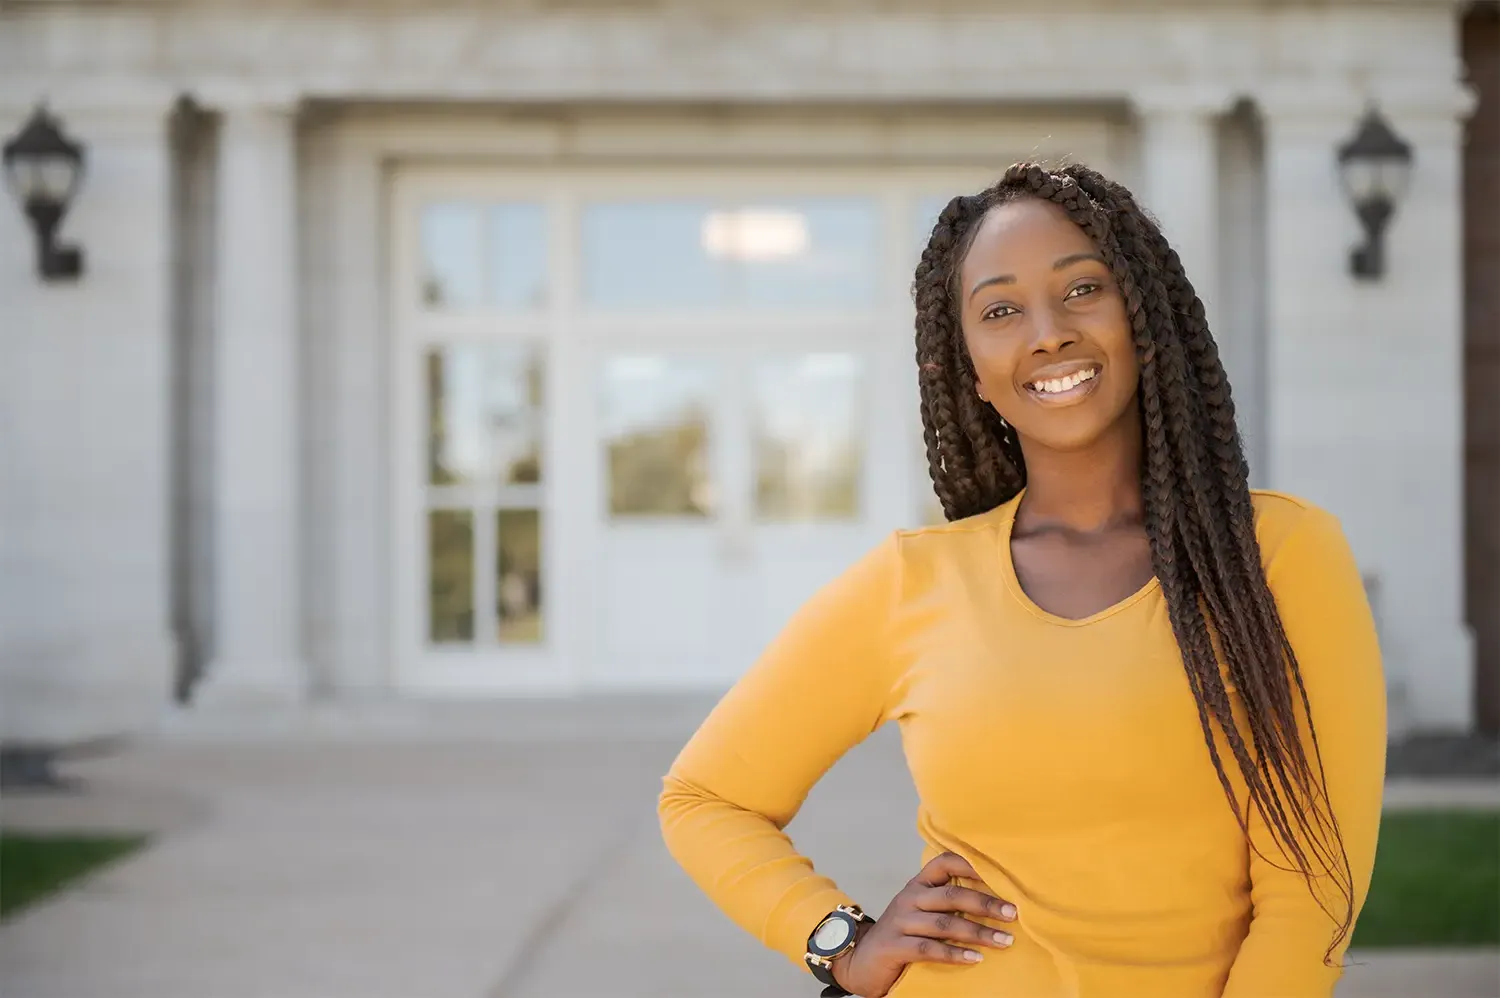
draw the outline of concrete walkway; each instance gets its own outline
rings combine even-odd
[[[7,998],[649,998],[768,998],[817,994],[805,980],[718,915],[663,852],[653,804],[660,777],[697,715],[690,705],[649,723],[588,717],[588,710],[537,705],[504,718],[479,714],[442,726],[398,720],[384,726],[301,720],[245,726],[235,740],[208,736],[188,722],[123,754],[72,764],[88,788],[73,796],[10,796],[0,805],[0,822],[11,828],[152,829],[158,841],[150,848],[0,927],[0,994]],[[883,733],[845,759],[816,790],[792,829],[802,847],[858,897],[888,898],[910,874],[919,846],[911,821],[915,801],[894,736]],[[1356,956],[1368,964],[1349,971],[1338,998],[1497,998],[1500,994],[1500,951]],[[1468,785],[1451,793],[1472,806],[1500,804],[1500,787]],[[1415,805],[1439,802],[1436,788],[1397,790]]]

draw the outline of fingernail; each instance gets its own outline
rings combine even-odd
[[[995,942],[1001,946],[1009,946],[1013,941],[1013,936],[1006,932],[996,931],[994,935]]]
[[[1001,914],[1004,919],[1014,919],[1017,914],[1017,909],[1013,904],[1007,903],[1001,906]]]
[[[983,959],[981,954],[975,951],[965,950],[964,953],[964,959],[969,962],[978,962]]]

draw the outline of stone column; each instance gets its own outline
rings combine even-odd
[[[33,235],[12,198],[0,194],[0,741],[11,746],[47,746],[135,732],[167,711],[176,653],[169,627],[171,545],[168,532],[171,238],[170,160],[167,125],[174,95],[143,87],[123,97],[80,86],[50,102],[65,131],[87,148],[84,178],[59,237],[85,254],[81,277],[49,284],[38,276]],[[11,136],[32,113],[31,94],[0,94],[0,136]]]
[[[218,155],[213,434],[215,440],[213,647],[207,672],[196,702],[283,702],[300,700],[306,687],[300,594],[299,362],[296,117],[293,103],[243,103],[222,108]]]
[[[1218,295],[1219,265],[1219,220],[1217,132],[1219,119],[1229,106],[1228,95],[1194,89],[1142,91],[1131,99],[1141,126],[1141,190],[1137,192],[1145,208],[1158,220],[1167,239],[1181,258],[1190,281],[1205,304],[1211,327]]]
[[[1467,728],[1471,724],[1472,649],[1463,614],[1462,292],[1460,152],[1464,94],[1415,81],[1397,81],[1380,104],[1395,128],[1416,150],[1410,188],[1386,237],[1387,273],[1379,282],[1360,281],[1350,273],[1350,252],[1363,235],[1340,185],[1335,152],[1355,131],[1366,102],[1363,94],[1311,91],[1304,85],[1269,90],[1259,96],[1265,126],[1268,218],[1268,367],[1270,484],[1321,504],[1340,517],[1371,585],[1390,682],[1393,727]]]

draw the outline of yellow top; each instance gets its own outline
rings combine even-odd
[[[813,598],[705,721],[666,776],[659,812],[668,849],[711,899],[743,928],[799,964],[811,929],[833,907],[857,899],[878,916],[889,898],[850,899],[799,854],[783,831],[817,780],[847,751],[887,721],[898,721],[920,803],[918,826],[926,846],[910,873],[945,849],[964,856],[996,894],[1019,905],[1014,945],[974,965],[913,964],[890,994],[910,998],[987,995],[1033,998],[1327,998],[1340,973],[1323,962],[1336,927],[1255,813],[1250,827],[1260,854],[1248,848],[1209,759],[1159,584],[1154,580],[1124,601],[1080,621],[1048,614],[1023,594],[1011,561],[1009,540],[1019,497],[989,513],[943,526],[895,534]],[[1256,528],[1269,581],[1306,684],[1332,802],[1362,904],[1373,864],[1382,797],[1386,727],[1385,691],[1375,629],[1354,557],[1334,516],[1288,495],[1255,493]],[[1226,750],[1231,785],[1244,800],[1244,783]]]

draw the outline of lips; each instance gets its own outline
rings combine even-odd
[[[1032,378],[1023,384],[1029,397],[1046,404],[1063,404],[1083,399],[1097,390],[1099,377],[1102,373],[1102,366],[1096,362],[1075,362],[1067,364],[1052,365],[1032,373]]]

